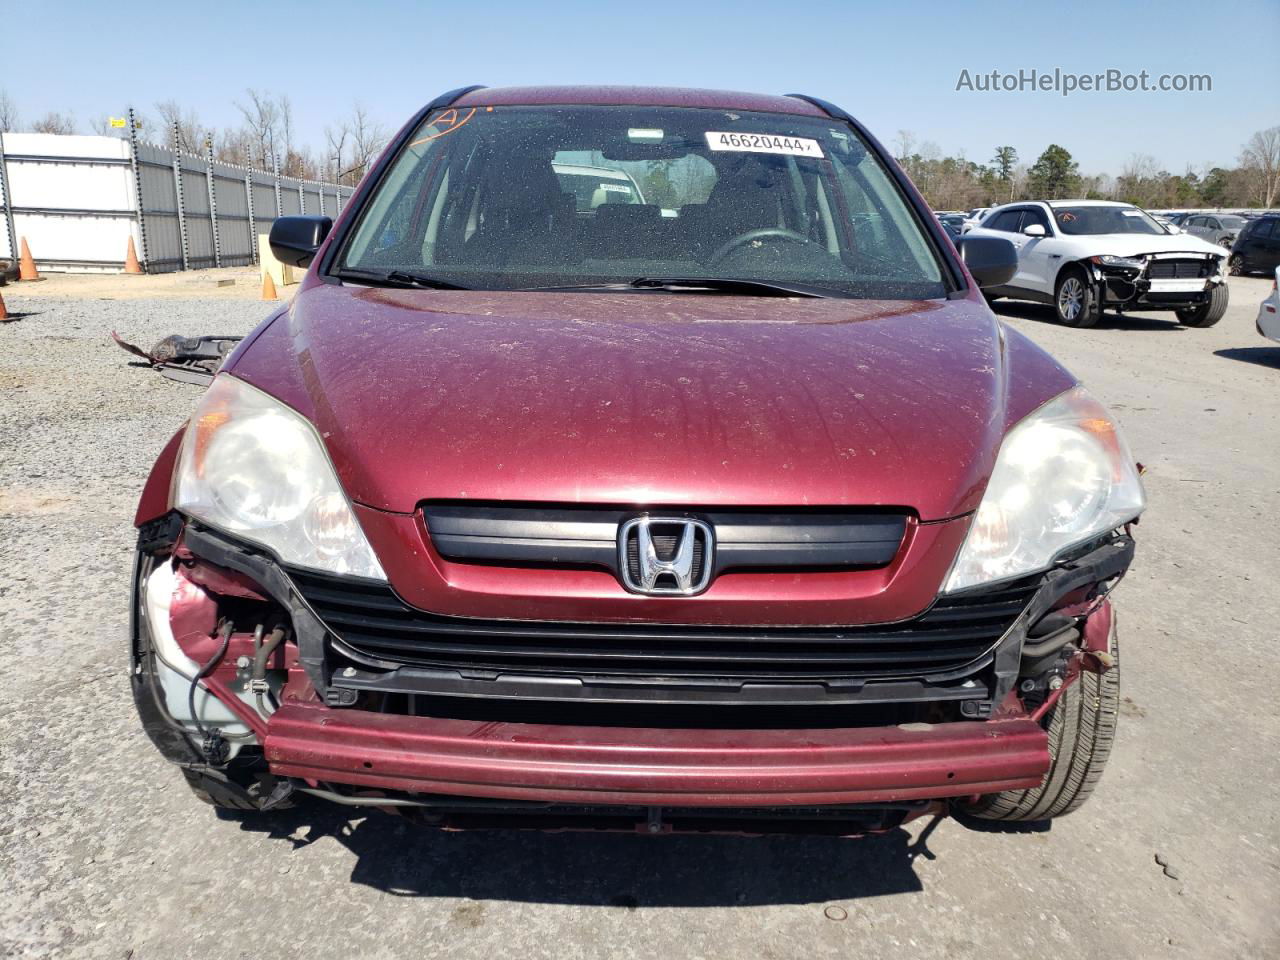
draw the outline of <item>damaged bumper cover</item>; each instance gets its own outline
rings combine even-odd
[[[1090,258],[1087,264],[1107,306],[1164,309],[1179,309],[1196,305],[1205,301],[1215,287],[1227,281],[1223,269],[1225,258],[1209,254],[1155,254],[1135,257],[1097,256]]]
[[[271,718],[264,747],[272,772],[313,782],[338,782],[367,788],[563,803],[694,806],[819,805],[939,798],[1037,786],[1048,768],[1047,734],[1027,717],[997,721],[795,731],[753,730],[669,730],[498,723],[390,715],[357,710],[334,711],[316,703],[287,703]]]
[[[260,750],[272,776],[329,790],[336,784],[353,789],[561,804],[720,807],[859,804],[949,798],[1037,786],[1049,767],[1046,731],[1013,692],[1025,667],[1024,652],[1057,641],[1028,638],[1028,630],[1068,608],[1075,638],[1086,632],[1092,619],[1111,615],[1101,587],[1125,572],[1134,543],[1119,535],[1044,574],[1038,590],[1008,633],[989,654],[984,719],[791,729],[712,729],[652,726],[608,726],[464,719],[378,711],[375,701],[341,708],[346,692],[336,681],[331,635],[294,586],[288,574],[269,557],[220,534],[172,516],[143,530],[143,541],[178,541],[180,553],[255,584],[292,619],[293,641],[286,661],[289,681],[279,692],[279,708],[258,716],[236,683],[233,663],[211,675],[207,688],[246,730],[245,742]],[[150,737],[169,759],[189,768],[209,767],[197,741],[174,730],[138,639],[149,630],[142,604],[135,609],[135,699]]]
[[[176,334],[166,337],[147,350],[125,340],[112,330],[111,337],[123,350],[145,361],[169,379],[203,386],[208,385],[234,348],[244,339],[241,335],[184,337]]]

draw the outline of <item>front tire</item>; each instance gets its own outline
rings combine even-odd
[[[1062,271],[1056,283],[1054,300],[1055,314],[1059,323],[1070,327],[1085,328],[1094,326],[1101,317],[1101,304],[1098,290],[1091,283],[1083,270],[1077,267],[1068,267]]]
[[[1236,254],[1230,257],[1228,263],[1229,274],[1232,276],[1243,276],[1248,273],[1243,256]]]
[[[1177,317],[1180,323],[1189,327],[1202,328],[1214,326],[1225,314],[1229,301],[1229,293],[1227,285],[1223,283],[1213,288],[1207,301],[1192,308],[1177,311]]]
[[[957,811],[979,819],[1011,822],[1022,821],[1041,821],[1070,814],[1086,802],[1100,780],[1114,742],[1119,710],[1119,659],[1114,614],[1108,645],[1114,664],[1102,674],[1083,669],[1077,680],[1066,689],[1050,713],[1048,732],[1051,767],[1040,786],[1026,790],[1014,790],[982,796],[976,802],[955,804]]]

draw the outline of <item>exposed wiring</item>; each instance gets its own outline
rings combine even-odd
[[[184,735],[198,751],[199,747],[191,737],[190,727],[173,716],[168,707],[167,697],[163,695],[154,667],[144,668],[145,682],[161,719],[165,724]],[[157,645],[153,642],[148,629],[141,631],[141,639],[144,644],[143,656],[149,655],[173,673],[189,683],[196,683],[199,678],[190,675],[164,657]],[[229,733],[222,730],[222,737],[231,740],[256,740],[256,735],[250,730],[243,733]],[[146,585],[142,586],[142,596],[145,597]],[[145,613],[140,619],[145,621]]]
[[[254,656],[249,687],[254,693],[259,712],[266,718],[279,707],[266,679],[266,667],[268,660],[285,637],[285,630],[279,626],[275,627],[264,643],[263,636],[264,627],[260,624],[254,632]],[[272,702],[271,710],[267,708],[266,700],[269,696]]]
[[[221,642],[213,657],[200,668],[193,677],[189,688],[188,699],[189,712],[202,738],[202,751],[210,762],[223,763],[226,759],[226,739],[221,730],[215,727],[211,730],[205,726],[195,708],[195,695],[200,680],[211,673],[226,653],[234,626],[230,621],[224,621],[220,630]]]

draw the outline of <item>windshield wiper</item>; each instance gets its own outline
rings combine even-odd
[[[337,271],[333,274],[341,279],[349,279],[369,284],[402,288],[418,288],[444,290],[466,290],[470,288],[444,280],[402,271],[391,271],[387,273],[359,270],[346,269]]]
[[[826,298],[844,296],[839,292],[831,289],[799,284],[782,284],[746,279],[686,277],[640,277],[627,282],[612,282],[520,288],[527,291],[554,292],[562,291],[621,290],[651,289],[677,291],[687,290],[755,296]]]
[[[803,285],[792,285],[745,279],[685,277],[639,277],[629,282],[628,286],[639,289],[703,289],[718,292],[757,296],[793,296],[821,298],[834,296],[836,292]]]

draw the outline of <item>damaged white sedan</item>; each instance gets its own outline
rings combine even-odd
[[[970,234],[1004,237],[1018,248],[1019,269],[1007,284],[984,291],[990,299],[1001,297],[1052,304],[1059,322],[1075,328],[1096,325],[1105,308],[1119,312],[1169,310],[1187,327],[1209,327],[1218,322],[1227,310],[1229,294],[1224,271],[1227,250],[1193,236],[1170,232],[1142,210],[1130,204],[1106,201],[1065,200],[1045,202],[1021,202],[994,208]]]

